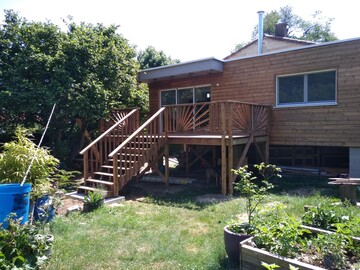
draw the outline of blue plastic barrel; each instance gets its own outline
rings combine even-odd
[[[0,222],[3,228],[8,228],[8,223],[6,219],[10,213],[15,213],[15,218],[18,219],[22,217],[21,224],[24,224],[28,219],[30,200],[31,184],[27,183],[22,186],[19,184],[0,184]]]

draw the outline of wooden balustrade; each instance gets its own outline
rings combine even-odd
[[[113,159],[113,180],[115,193],[122,188],[131,178],[137,174],[145,163],[150,162],[157,158],[159,151],[166,143],[166,137],[165,133],[159,133],[160,120],[163,115],[165,108],[162,108],[150,118],[109,154],[108,157]]]
[[[166,125],[163,121],[163,130],[170,133],[178,133],[199,132],[213,134],[223,134],[223,128],[226,129],[225,135],[234,134],[232,135],[250,134],[257,132],[267,133],[269,124],[269,110],[270,106],[233,101],[222,101],[218,102],[213,102],[189,104],[182,104],[165,106],[167,109],[164,114],[169,119]]]
[[[139,113],[138,109],[133,109],[125,115],[120,113],[119,115],[122,115],[122,118],[117,120],[114,124],[79,153],[83,155],[84,169],[84,180],[88,179],[89,176],[93,177],[94,172],[98,170],[107,160],[110,152],[133,133],[137,129],[139,125]]]

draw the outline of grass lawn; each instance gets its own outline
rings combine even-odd
[[[74,213],[62,218],[56,218],[53,226],[55,239],[53,255],[48,268],[53,270],[58,269],[169,269],[235,269],[227,259],[223,242],[223,228],[231,219],[235,219],[239,214],[244,213],[245,201],[241,198],[235,198],[229,201],[209,204],[200,204],[195,202],[195,195],[207,190],[192,191],[188,190],[180,193],[159,198],[148,198],[144,201],[125,201],[122,206],[112,207],[105,207],[90,213]],[[319,194],[320,190],[328,195],[337,195],[337,189],[332,188],[322,189],[318,186],[319,193],[308,196],[297,192],[292,195],[284,192],[283,188],[278,188],[276,193],[270,195],[265,204],[270,207],[274,207],[274,202],[281,203],[286,211],[299,217],[303,214],[303,205],[308,204],[317,205],[324,197]],[[304,187],[304,181],[291,179],[284,186],[292,189],[299,186]]]

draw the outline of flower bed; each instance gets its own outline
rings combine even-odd
[[[253,237],[245,240],[240,243],[240,261],[239,270],[248,270],[259,269],[262,263],[265,262],[278,265],[280,268],[277,269],[289,269],[289,265],[296,267],[300,270],[317,270],[326,269],[306,263],[305,263],[295,259],[292,259],[271,253],[262,249],[257,248],[253,246]]]

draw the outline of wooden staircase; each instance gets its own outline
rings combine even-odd
[[[116,119],[116,122],[95,140],[79,153],[83,155],[84,165],[84,184],[78,187],[78,193],[86,193],[90,191],[97,191],[104,192],[106,197],[116,197],[126,184],[134,177],[140,175],[145,165],[159,159],[159,155],[166,142],[166,137],[164,133],[159,132],[160,120],[163,115],[164,108],[162,108],[143,124],[139,127],[139,111],[136,109],[132,110],[125,115],[121,114],[121,119]]]

